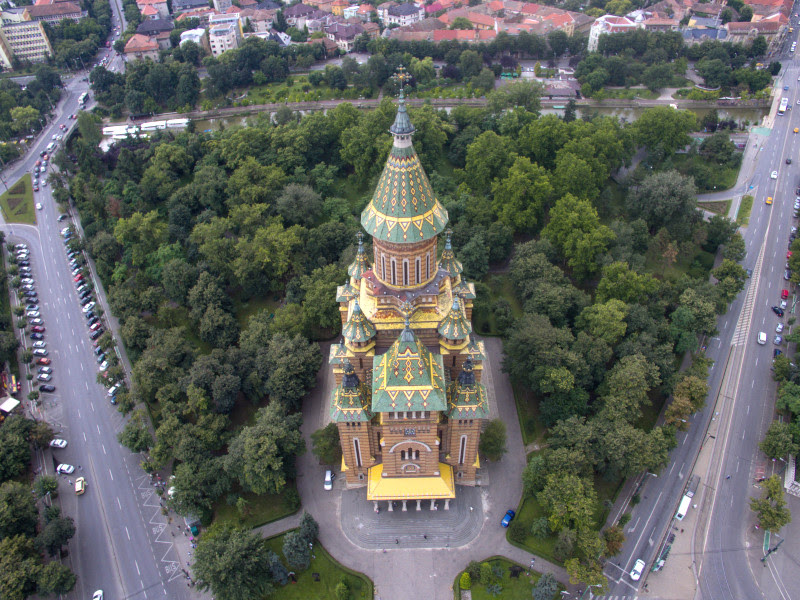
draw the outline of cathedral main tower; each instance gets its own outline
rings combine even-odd
[[[476,485],[480,464],[477,450],[482,426],[489,417],[487,395],[481,379],[485,350],[482,342],[474,341],[470,321],[475,294],[474,285],[461,279],[462,266],[456,259],[448,236],[442,256],[437,256],[438,237],[447,227],[448,213],[437,199],[411,142],[414,128],[407,114],[402,86],[396,118],[389,131],[395,140],[376,189],[360,220],[364,229],[372,238],[372,265],[360,234],[357,257],[348,269],[349,280],[336,290],[343,324],[341,343],[332,345],[329,361],[338,384],[331,396],[330,415],[339,430],[343,456],[341,467],[349,486],[367,486],[367,498],[376,504],[386,500],[390,511],[398,500],[404,511],[411,500],[420,511],[424,500],[433,508],[447,508],[456,494],[455,484]]]

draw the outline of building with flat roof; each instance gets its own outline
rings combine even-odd
[[[23,21],[0,26],[0,59],[5,69],[11,70],[14,57],[22,61],[28,61],[34,63],[43,62],[53,55],[52,47],[48,39],[42,21]]]

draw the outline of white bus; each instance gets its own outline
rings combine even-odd
[[[784,115],[788,107],[789,98],[782,98],[780,104],[778,111],[778,115]]]
[[[78,100],[79,101],[79,105],[81,106],[85,105],[85,104],[88,99],[88,92],[83,92],[80,96]]]

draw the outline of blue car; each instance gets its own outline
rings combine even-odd
[[[515,511],[513,510],[509,509],[505,514],[501,522],[502,527],[506,528],[509,527],[511,521],[512,521],[515,516]]]

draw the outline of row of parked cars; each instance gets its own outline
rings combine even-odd
[[[47,345],[44,336],[46,330],[38,302],[38,298],[30,260],[30,253],[26,244],[17,244],[14,249],[14,259],[17,265],[21,283],[20,290],[25,300],[25,316],[31,328],[30,338],[32,342],[32,352],[36,360],[36,379],[43,383],[39,388],[41,392],[54,392],[55,388],[50,382],[53,376],[48,355]]]
[[[84,269],[85,259],[77,245],[72,243],[75,238],[73,231],[70,227],[64,227],[61,232],[67,252],[67,256],[81,307],[90,331],[89,336],[94,344],[93,351],[101,373],[107,373],[111,363],[105,351],[100,345],[98,340],[105,331],[101,317],[95,313],[97,304],[94,298],[92,289],[86,278],[86,274]],[[116,403],[116,393],[121,388],[120,384],[116,384],[107,388],[107,394],[113,405]]]

